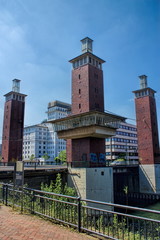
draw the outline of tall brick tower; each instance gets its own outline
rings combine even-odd
[[[20,92],[20,80],[14,78],[13,83],[12,91],[4,95],[5,96],[4,117],[3,125],[2,146],[2,161],[8,163],[6,162],[11,162],[17,160],[22,160],[22,149],[23,137],[24,117],[25,99],[26,95],[21,93]]]
[[[72,115],[87,113],[94,111],[104,112],[104,99],[103,80],[103,76],[102,65],[105,61],[96,56],[92,52],[92,46],[93,40],[87,37],[81,40],[82,46],[82,55],[79,56],[69,61],[72,65],[73,69],[72,70]],[[67,144],[68,162],[70,162],[72,166],[84,166],[84,163],[89,166],[101,166],[105,166],[105,138],[97,138],[95,135],[94,137],[90,135],[84,138],[80,138],[68,140]],[[100,158],[101,156],[101,161],[96,161]],[[92,161],[86,161],[90,159]]]
[[[106,62],[92,53],[92,46],[93,40],[87,37],[81,40],[82,46],[82,54],[69,61],[72,65],[72,111],[71,115],[65,118],[53,121],[52,122],[54,125],[59,137],[67,140],[67,161],[71,178],[79,193],[82,197],[105,201],[113,201],[113,194],[112,187],[113,183],[112,174],[113,174],[112,169],[106,167],[105,150],[105,138],[115,135],[118,122],[126,120],[125,118],[113,114],[105,113],[104,110],[104,97],[102,64]]]
[[[141,192],[160,192],[160,157],[159,144],[158,133],[157,114],[156,112],[155,91],[147,86],[147,75],[143,75],[139,76],[140,80],[140,89],[132,92],[135,94],[136,120],[137,122],[138,147],[139,158],[140,164],[140,188]]]

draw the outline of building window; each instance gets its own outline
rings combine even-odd
[[[83,59],[80,59],[80,65],[84,64],[83,63]]]
[[[81,89],[79,89],[79,94],[81,94]]]
[[[84,64],[87,63],[87,57],[84,57]]]
[[[79,109],[81,109],[81,104],[79,104]]]
[[[98,88],[95,88],[95,93],[98,93]]]

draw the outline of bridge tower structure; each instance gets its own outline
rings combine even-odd
[[[24,116],[25,104],[25,98],[27,95],[20,93],[20,80],[18,79],[13,79],[12,91],[11,91],[3,96],[5,96],[4,117],[3,124],[2,145],[2,161],[6,163],[12,162],[17,160],[20,161],[22,160],[23,138]]]
[[[136,113],[137,129],[138,145],[139,163],[140,161],[139,169],[140,191],[148,193],[160,193],[160,151],[159,147],[158,128],[157,118],[156,105],[155,95],[156,91],[149,87],[147,83],[147,77],[148,76],[144,75],[139,76],[140,80],[140,89],[132,92],[135,94],[135,105]]]
[[[124,121],[126,118],[113,114],[109,114],[104,111],[104,98],[103,75],[102,65],[105,61],[93,54],[93,40],[87,37],[81,40],[82,46],[82,53],[69,61],[72,65],[72,100],[71,115],[65,118],[53,121],[54,125],[59,137],[67,140],[67,161],[72,181],[76,186],[80,196],[82,197],[89,198],[101,201],[109,201],[113,202],[113,175],[112,168],[106,168],[105,145],[105,138],[115,135],[119,122]]]

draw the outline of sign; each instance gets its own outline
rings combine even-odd
[[[24,183],[24,165],[23,161],[18,161],[15,163],[14,176],[14,183],[15,187],[22,187]]]

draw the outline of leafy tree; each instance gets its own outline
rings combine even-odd
[[[66,162],[66,150],[63,150],[59,153],[58,158],[62,163],[64,163]]]
[[[57,157],[54,158],[54,159],[56,163],[56,164],[60,163],[60,159]]]
[[[49,186],[47,184],[43,184],[42,182],[41,186],[41,190],[48,192],[54,192],[54,193],[66,195],[71,196],[76,196],[76,192],[74,188],[68,187],[67,184],[63,185],[61,175],[59,174],[57,174],[55,185],[52,180]]]
[[[45,159],[43,160],[47,160],[51,157],[46,153],[41,157]]]
[[[30,160],[33,161],[35,157],[33,153],[30,157]]]

